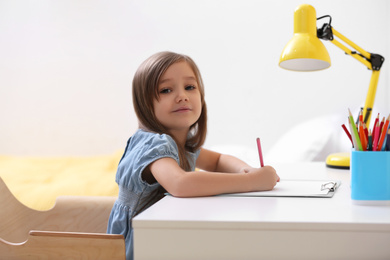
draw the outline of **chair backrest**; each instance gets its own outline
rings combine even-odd
[[[109,215],[116,198],[114,197],[101,197],[75,196],[59,197],[56,202],[53,208],[47,211],[38,211],[27,207],[19,202],[13,195],[0,177],[0,245],[1,259],[13,260],[38,259],[111,259],[125,260],[125,245],[123,236],[119,235],[105,234]]]

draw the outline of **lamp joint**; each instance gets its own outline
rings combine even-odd
[[[329,15],[325,15],[318,18],[316,19],[319,20],[320,20],[324,18],[329,18],[329,23],[324,23],[321,28],[317,28],[317,37],[323,40],[328,40],[332,41],[334,39],[333,34],[331,23],[332,21],[332,17]]]
[[[332,26],[330,24],[326,23],[324,24],[323,24],[321,28],[317,28],[317,37],[323,40],[328,40],[332,41],[334,39],[333,35]]]
[[[371,53],[371,58],[368,60],[370,61],[372,66],[372,70],[378,71],[380,70],[383,63],[385,59],[384,58],[384,57],[378,54]]]

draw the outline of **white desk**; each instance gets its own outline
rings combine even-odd
[[[226,197],[182,198],[166,197],[133,219],[136,260],[149,259],[169,260],[180,259],[212,260],[223,259],[330,259],[390,259],[390,206],[355,206],[350,199],[350,170],[338,170],[327,168],[323,162],[317,163],[274,165],[281,179],[337,179],[343,182],[332,198],[306,198]]]

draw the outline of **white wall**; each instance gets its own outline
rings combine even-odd
[[[285,131],[295,125],[317,117],[336,113],[347,116],[347,107],[356,108],[364,102],[371,72],[353,58],[347,56],[330,42],[324,42],[332,59],[332,68],[319,72],[302,73],[286,71],[278,67],[278,60],[284,46],[293,34],[293,14],[295,7],[305,2],[294,0],[242,0],[238,1],[224,0],[107,1],[86,0],[18,1],[0,0],[0,154],[23,155],[94,155],[111,153],[123,148],[127,139],[137,128],[137,120],[132,110],[131,97],[131,82],[134,72],[142,61],[155,52],[169,50],[188,54],[198,63],[204,78],[209,115],[209,132],[206,146],[215,147],[226,144],[255,147],[255,137],[260,136],[266,153]],[[340,32],[369,52],[379,53],[387,59],[382,69],[375,104],[383,115],[390,112],[389,68],[390,52],[390,3],[385,0],[329,0],[325,1],[305,1],[316,8],[318,17],[329,13],[333,18],[332,25]]]

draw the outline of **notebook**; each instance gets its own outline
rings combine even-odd
[[[238,193],[233,193],[218,195],[221,196],[260,197],[321,197],[328,198],[332,197],[337,189],[341,185],[341,181],[329,180],[286,180],[284,179],[277,183],[273,190],[267,191],[252,192]]]

